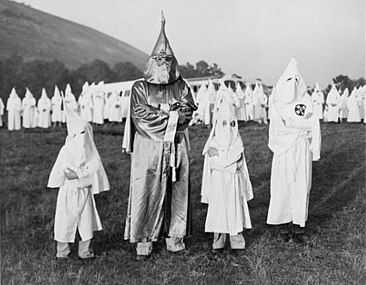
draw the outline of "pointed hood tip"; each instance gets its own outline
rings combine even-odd
[[[174,53],[171,47],[168,39],[166,35],[165,29],[166,19],[165,19],[163,11],[161,11],[161,27],[159,35],[155,45],[152,52],[151,56],[160,55],[164,56],[167,55],[174,56]]]

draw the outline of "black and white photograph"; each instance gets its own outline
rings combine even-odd
[[[0,285],[38,284],[114,284],[226,284],[280,285],[307,284],[366,284],[366,0],[0,0]]]

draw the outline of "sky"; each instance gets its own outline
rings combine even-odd
[[[95,29],[127,43],[148,54],[152,51],[160,30],[160,11],[163,10],[166,20],[166,33],[179,64],[194,63],[203,60],[211,64],[216,63],[227,74],[236,73],[248,81],[259,77],[268,85],[276,84],[292,56],[296,58],[301,74],[308,86],[312,86],[318,81],[323,89],[332,82],[332,78],[340,74],[348,75],[351,79],[366,78],[366,0],[102,0],[16,0],[34,8]]]

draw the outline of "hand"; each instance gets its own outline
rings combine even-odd
[[[209,147],[208,152],[209,157],[216,156],[218,156],[218,151],[217,149],[213,147]]]
[[[64,170],[64,173],[67,179],[70,180],[78,179],[78,176],[76,172],[68,167]]]
[[[178,123],[181,124],[183,124],[191,120],[192,118],[192,113],[189,111],[184,111],[178,110],[178,115],[179,115],[178,119]]]

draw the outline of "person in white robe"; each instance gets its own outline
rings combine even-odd
[[[268,99],[266,94],[264,93],[262,84],[260,85],[258,93],[258,101],[260,104],[260,108],[259,123],[261,123],[268,124],[267,111],[268,103]]]
[[[98,125],[102,125],[104,122],[105,99],[104,93],[96,87],[94,87],[93,96],[93,123]]]
[[[205,125],[209,125],[211,129],[212,125],[212,124],[214,109],[217,97],[218,90],[217,92],[216,89],[216,88],[213,82],[209,78],[209,81],[207,89],[209,104],[209,110],[205,116]]]
[[[314,90],[312,94],[312,98],[314,107],[314,111],[315,115],[316,116],[320,119],[323,119],[323,105],[325,101],[324,99],[324,95],[320,88],[318,81],[315,86]]]
[[[91,244],[91,240],[93,237],[93,231],[102,231],[102,226],[94,198],[95,195],[110,189],[109,182],[97,149],[93,140],[93,133],[91,125],[76,114],[75,110],[71,108],[73,106],[65,104],[68,134],[64,145],[60,151],[50,174],[47,187],[52,188],[59,188],[56,208],[54,230],[54,238],[57,242],[57,250],[56,259],[63,259],[68,258],[70,251],[69,243],[74,243],[77,230],[81,238],[79,242],[78,256],[83,259],[95,258]]]
[[[349,93],[348,88],[346,88],[343,92],[341,96],[340,95],[339,113],[339,118],[340,122],[343,122],[344,119],[347,119],[348,115],[348,111],[347,104]]]
[[[254,102],[253,91],[250,83],[247,84],[245,91],[245,97],[244,101],[245,105],[245,110],[247,117],[247,121],[251,121],[254,120]]]
[[[122,100],[120,95],[118,91],[113,91],[110,97],[109,98],[110,109],[109,110],[109,122],[121,122],[122,120]]]
[[[93,113],[92,115],[93,110],[92,95],[89,89],[89,87],[88,82],[85,82],[82,88],[82,91],[78,99],[78,103],[80,110],[80,116],[88,122],[92,122],[93,120]]]
[[[70,84],[67,84],[65,90],[64,98],[64,102],[65,106],[67,105],[75,112],[77,112],[78,108],[78,105],[75,96],[72,92],[72,90]],[[62,123],[65,123],[66,121],[66,115],[65,108],[62,112]]]
[[[2,99],[0,96],[0,127],[4,126],[3,125],[3,121],[4,109],[4,104]]]
[[[49,128],[51,125],[51,114],[50,116],[51,108],[51,101],[48,97],[45,88],[42,88],[42,91],[41,96],[38,102],[37,107],[39,114],[37,126],[41,128]]]
[[[348,98],[347,103],[348,113],[347,122],[360,122],[361,120],[360,112],[358,95],[358,91],[356,87],[354,87],[354,88],[351,93],[351,94]]]
[[[206,84],[202,84],[198,90],[196,100],[198,107],[197,114],[198,112],[199,121],[203,122],[205,125],[209,125],[210,119],[210,106],[208,91]]]
[[[360,115],[361,120],[364,120],[365,116],[364,103],[363,105],[364,99],[364,93],[362,88],[361,85],[358,89],[358,95],[357,97],[359,101],[359,105]]]
[[[279,228],[276,238],[278,242],[287,242],[290,238],[290,223],[292,223],[293,238],[299,242],[304,242],[308,239],[305,233],[305,226],[308,216],[309,195],[311,187],[312,165],[312,161],[316,161],[320,159],[320,143],[321,139],[319,119],[315,114],[312,100],[308,94],[306,85],[299,72],[296,61],[293,57],[276,85],[276,91],[274,95],[269,132],[269,147],[273,153],[270,187],[270,201],[267,219],[267,223],[271,225],[277,225]]]
[[[23,128],[27,129],[36,127],[34,123],[35,115],[36,101],[32,94],[28,88],[26,88],[26,91],[25,96],[22,101],[22,118],[23,116],[22,124]]]
[[[340,95],[335,85],[336,84],[333,84],[329,93],[326,100],[326,103],[328,107],[328,122],[336,122],[338,123],[339,112],[340,100]]]
[[[21,100],[18,95],[15,89],[16,88],[12,88],[11,92],[7,101],[6,109],[8,114],[8,130],[11,131],[16,130],[20,130],[21,128],[21,115],[22,105]]]
[[[60,92],[58,87],[56,86],[55,86],[53,98],[52,96],[51,101],[51,121],[53,125],[53,127],[56,127],[57,123],[60,127],[61,126],[62,116],[61,105],[62,107],[62,100]]]
[[[253,104],[254,112],[253,110],[254,117],[254,121],[261,123],[261,113],[262,105],[261,107],[262,100],[260,92],[260,83],[257,81],[256,80],[255,87],[252,94],[253,98]]]
[[[246,121],[245,104],[244,102],[245,98],[245,94],[239,83],[240,82],[237,82],[236,91],[235,91],[237,96],[239,99],[239,107],[236,108],[236,112],[237,120],[240,121]]]
[[[231,249],[238,253],[245,249],[245,240],[243,234],[244,229],[252,229],[248,205],[247,202],[253,198],[253,193],[248,170],[244,154],[244,148],[242,140],[238,130],[238,123],[235,112],[236,104],[230,97],[224,96],[220,100],[215,108],[217,108],[216,120],[213,124],[209,138],[204,148],[203,153],[205,157],[201,192],[201,202],[208,204],[208,208],[205,226],[205,232],[214,232],[213,245],[212,253],[218,253],[223,250],[226,242],[227,236],[229,236]]]

